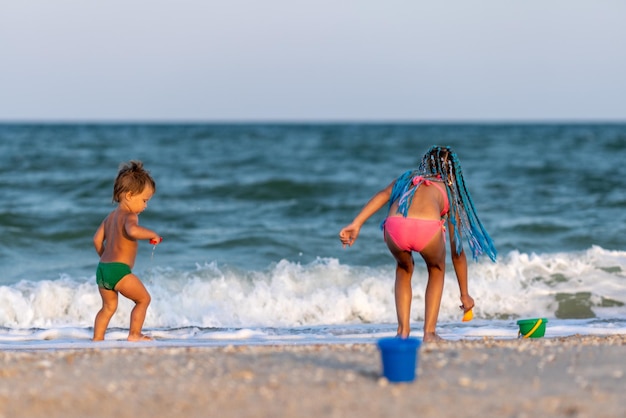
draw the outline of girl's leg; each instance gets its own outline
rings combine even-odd
[[[150,295],[141,281],[138,277],[131,273],[127,275],[115,286],[115,290],[119,291],[121,294],[134,302],[135,306],[131,312],[129,333],[128,340],[132,341],[151,340],[151,338],[141,333],[147,310],[151,300]]]
[[[104,340],[105,333],[109,323],[118,306],[118,293],[114,290],[109,290],[98,287],[102,300],[102,307],[97,314],[95,318],[93,341],[99,341]]]
[[[436,334],[436,328],[441,301],[444,287],[445,267],[445,244],[443,234],[438,234],[420,253],[426,264],[428,275],[428,280],[425,296],[424,342],[435,341],[442,339]]]
[[[412,298],[412,288],[411,281],[414,268],[414,261],[411,252],[399,249],[392,240],[385,234],[385,240],[390,251],[396,260],[395,299],[398,323],[397,335],[403,338],[409,337],[410,332],[410,314]]]

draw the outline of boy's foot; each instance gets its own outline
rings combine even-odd
[[[140,336],[133,336],[129,335],[127,339],[127,341],[135,342],[146,341],[152,341],[153,339],[152,337],[142,334],[138,335]]]
[[[423,337],[423,341],[424,343],[429,342],[437,342],[446,341],[434,332],[429,332],[427,333],[425,332]]]

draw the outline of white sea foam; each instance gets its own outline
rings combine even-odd
[[[164,339],[210,341],[258,341],[362,338],[380,333],[393,333],[396,319],[393,291],[394,265],[376,268],[342,265],[335,259],[320,259],[305,265],[282,260],[264,271],[245,271],[221,267],[216,263],[199,265],[192,272],[163,269],[147,271],[142,275],[153,298],[144,327]],[[470,291],[476,302],[475,321],[460,324],[459,294],[453,270],[449,265],[439,321],[440,328],[452,338],[487,336],[514,337],[517,331],[512,325],[520,317],[546,317],[550,319],[549,331],[562,334],[567,332],[600,333],[624,332],[626,317],[626,253],[594,247],[582,253],[526,254],[511,252],[494,264],[488,261],[470,262]],[[11,343],[28,340],[67,340],[89,338],[94,317],[101,303],[93,278],[80,279],[63,276],[56,280],[22,281],[14,285],[0,287],[0,341]],[[418,328],[423,318],[424,289],[426,284],[426,269],[417,261],[413,282],[414,288],[412,318]],[[121,296],[118,311],[111,321],[108,338],[123,339],[126,335],[132,303]],[[562,299],[575,299],[583,297],[570,308],[581,315],[577,318],[558,318]],[[368,330],[360,333],[361,325]]]

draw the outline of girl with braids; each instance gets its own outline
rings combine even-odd
[[[156,189],[155,182],[140,161],[131,161],[121,166],[114,184],[113,201],[119,204],[102,222],[94,235],[93,242],[100,259],[96,274],[96,280],[102,300],[102,307],[95,317],[93,341],[103,340],[109,323],[118,306],[118,292],[131,300],[136,304],[131,313],[129,334],[127,340],[132,341],[152,340],[147,336],[142,334],[142,328],[151,298],[141,280],[131,272],[137,253],[138,240],[149,240],[152,245],[158,245],[163,239],[155,232],[138,224],[138,215],[145,210]]]
[[[451,251],[451,257],[460,290],[461,309],[466,313],[474,307],[474,300],[468,293],[467,262],[461,239],[467,239],[474,260],[484,252],[495,262],[496,251],[492,241],[476,214],[473,203],[464,181],[460,164],[456,155],[450,147],[432,146],[424,156],[418,170],[405,172],[385,188],[374,195],[350,224],[340,230],[339,237],[344,247],[354,243],[364,222],[388,203],[388,214],[382,225],[385,242],[396,261],[395,298],[398,323],[397,336],[407,338],[410,332],[410,312],[412,297],[411,280],[414,268],[413,252],[418,252],[426,263],[428,278],[425,296],[424,342],[441,340],[435,331],[443,291],[446,259],[445,232],[447,226]]]

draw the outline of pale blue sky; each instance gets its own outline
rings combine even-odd
[[[166,0],[13,0],[0,3],[0,121],[502,121],[570,121],[613,120],[626,121],[626,0],[429,1],[299,0]]]

